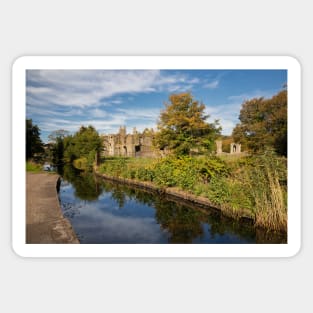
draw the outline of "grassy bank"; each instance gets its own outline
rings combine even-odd
[[[40,164],[29,161],[27,161],[26,164],[26,171],[29,172],[42,172],[42,165]]]
[[[107,159],[99,166],[99,172],[112,176],[151,182],[160,187],[176,187],[182,190],[187,191],[195,195],[207,198],[213,203],[220,207],[224,213],[235,218],[243,216],[249,216],[255,221],[255,225],[273,230],[282,231],[287,231],[287,170],[286,159],[280,158],[269,152],[259,156],[232,158],[207,157],[203,156],[195,157],[168,157],[160,159],[136,158],[113,158]]]

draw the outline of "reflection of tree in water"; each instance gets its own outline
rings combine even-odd
[[[126,199],[126,195],[129,199],[133,199],[144,204],[150,205],[150,206],[154,204],[154,193],[153,195],[147,192],[138,189],[132,188],[126,185],[115,183],[108,181],[103,180],[101,185],[102,185],[104,191],[107,192],[111,193],[112,198],[117,201],[120,209],[124,206]]]
[[[195,210],[182,205],[167,201],[163,196],[136,188],[132,188],[126,185],[111,182],[107,181],[103,181],[102,185],[104,190],[111,193],[113,199],[116,200],[120,208],[124,206],[127,197],[143,204],[155,207],[156,211],[156,219],[163,229],[166,229],[170,234],[169,241],[173,243],[190,243],[194,239],[202,235],[203,233],[201,222],[201,213]]]
[[[217,235],[222,236],[226,234],[233,234],[242,239],[248,239],[252,241],[255,239],[255,229],[251,224],[246,221],[245,222],[241,222],[232,218],[227,217],[216,211],[216,212],[212,211],[208,216],[207,222],[211,225],[210,232],[212,241]]]
[[[126,194],[125,189],[123,185],[117,185],[119,184],[114,185],[113,183],[106,181],[101,180],[101,186],[104,192],[110,193],[112,198],[117,202],[120,209],[125,205],[126,198]]]
[[[259,244],[282,243],[286,243],[287,241],[286,235],[262,229],[255,228],[252,221],[242,220],[237,220],[223,215],[217,211],[216,212],[212,210],[212,212],[210,211],[207,219],[207,223],[211,225],[210,232],[212,240],[218,235],[232,234],[237,236],[238,238],[248,240],[255,243]]]
[[[103,180],[101,184],[104,191],[111,193],[113,198],[118,202],[120,208],[124,206],[127,197],[134,200],[147,205],[152,206],[156,209],[156,219],[163,229],[169,231],[169,242],[174,243],[190,243],[197,238],[203,236],[205,231],[203,224],[209,224],[210,226],[207,230],[210,234],[212,241],[218,236],[222,236],[226,234],[235,235],[239,238],[259,243],[279,243],[284,242],[281,236],[272,233],[266,232],[266,234],[260,230],[256,230],[251,223],[244,221],[239,221],[222,215],[221,212],[213,209],[209,210],[201,208],[191,204],[186,205],[179,201],[174,201],[164,195],[160,195],[154,192],[141,190],[143,189],[130,187],[126,185]]]
[[[124,207],[126,198],[126,196],[124,192],[123,188],[121,188],[117,186],[117,187],[112,190],[111,193],[111,197],[117,202],[120,209]]]
[[[202,213],[191,208],[172,202],[165,201],[161,199],[155,202],[156,214],[156,218],[159,224],[170,233],[169,242],[174,243],[191,243],[195,238],[203,236],[203,230],[201,222],[204,218]]]
[[[90,172],[80,171],[68,165],[63,167],[63,178],[71,183],[75,189],[75,195],[79,198],[83,200],[92,201],[97,200],[99,196],[102,192],[102,188],[94,175]]]

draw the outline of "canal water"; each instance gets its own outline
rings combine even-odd
[[[117,244],[166,243],[225,244],[274,243],[285,243],[287,239],[283,236],[255,229],[252,225],[246,222],[239,222],[221,215],[219,211],[205,209],[181,202],[167,196],[145,191],[102,179],[92,173],[80,172],[69,166],[65,166],[61,173],[62,177],[59,192],[59,199],[64,216],[69,219],[79,239],[82,244]]]

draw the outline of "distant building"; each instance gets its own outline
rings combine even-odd
[[[139,133],[134,127],[132,134],[126,134],[126,127],[120,127],[119,132],[116,134],[102,135],[104,147],[103,154],[105,156],[109,156],[146,157],[154,157],[158,154],[158,150],[153,147],[154,132],[153,129],[143,131],[145,132]]]
[[[170,152],[167,150],[160,150],[153,145],[153,141],[155,134],[153,129],[146,129],[141,133],[137,131],[134,126],[132,134],[127,134],[125,126],[119,128],[119,132],[115,134],[102,135],[103,143],[103,150],[102,155],[106,157],[107,156],[137,157],[153,157],[165,155]],[[216,140],[216,155],[229,154],[241,154],[241,144],[235,143],[230,143],[230,152],[228,153],[222,151],[222,140]]]
[[[242,153],[241,148],[241,144],[237,143],[230,143],[230,152],[223,152],[222,149],[223,141],[221,140],[217,140],[215,141],[216,145],[216,153],[217,155],[228,154],[240,154]]]

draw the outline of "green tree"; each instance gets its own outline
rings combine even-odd
[[[33,124],[32,119],[26,119],[26,160],[28,160],[33,157],[34,157],[35,154],[42,153],[44,152],[44,147],[43,143],[40,138],[40,130],[38,126]]]
[[[66,137],[69,136],[69,132],[65,130],[61,129],[59,130],[53,131],[48,137],[50,141],[51,149],[50,147],[52,158],[52,163],[58,165],[62,165],[64,162],[64,142]]]
[[[254,152],[258,152],[266,150],[268,148],[273,148],[279,155],[287,155],[287,90],[281,90],[278,94],[274,95],[271,99],[257,98],[249,100],[243,103],[239,117],[240,123],[236,125],[232,135],[236,142],[240,142],[249,148],[248,149]]]
[[[156,135],[155,140],[155,144],[161,149],[169,149],[179,155],[189,154],[193,151],[209,151],[214,149],[214,141],[217,135],[220,134],[221,129],[216,121],[213,123],[207,123],[206,120],[209,116],[204,113],[205,105],[194,99],[190,92],[187,93],[173,94],[169,96],[169,103],[165,103],[165,110],[161,111],[158,126],[159,131]]]
[[[65,137],[63,141],[64,145],[64,156],[63,156],[65,164],[66,163],[72,163],[77,157],[75,153],[75,147],[74,138],[72,135],[68,135],[70,136]]]
[[[65,160],[69,162],[73,162],[74,160],[81,159],[79,164],[87,164],[88,167],[91,167],[95,158],[96,154],[99,154],[102,148],[102,140],[98,133],[93,126],[84,127],[86,126],[81,126],[78,132],[77,132],[72,136],[68,136],[64,138],[64,156]]]
[[[53,164],[60,165],[64,163],[64,139],[60,137],[57,137],[55,142],[52,148],[52,160]]]

